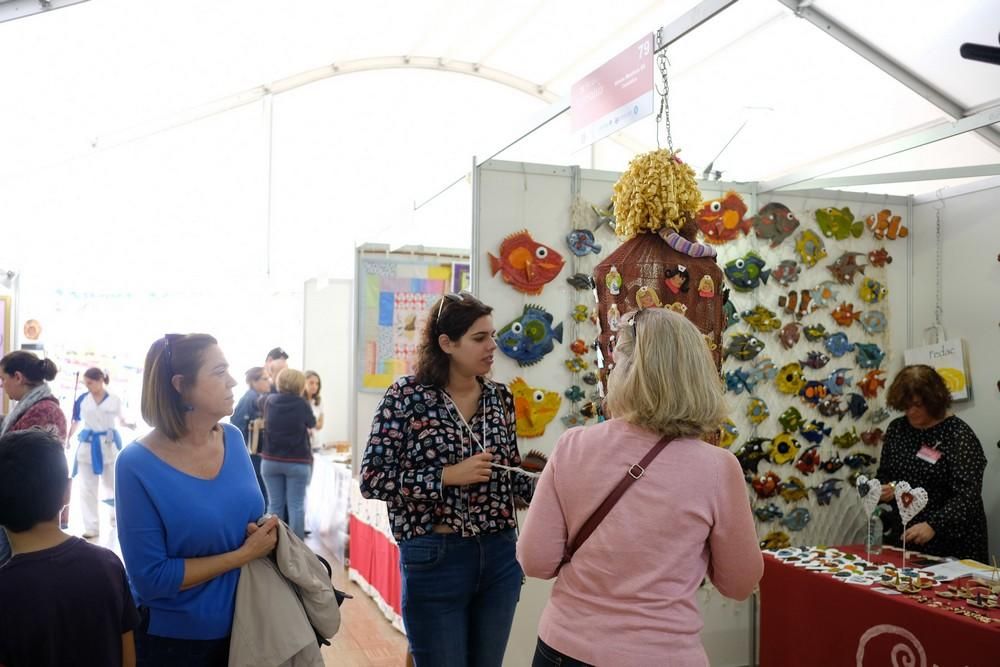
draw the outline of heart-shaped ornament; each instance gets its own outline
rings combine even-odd
[[[918,514],[926,507],[928,500],[928,495],[926,490],[922,487],[912,488],[908,482],[902,481],[896,483],[895,490],[895,494],[902,524],[905,526]]]
[[[864,475],[860,475],[857,479],[857,490],[861,498],[863,506],[868,516],[872,516],[879,502],[881,494],[881,484],[879,480],[875,478],[869,479]]]

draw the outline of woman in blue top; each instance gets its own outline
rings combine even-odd
[[[213,336],[169,334],[152,344],[145,361],[141,407],[143,419],[155,429],[125,448],[118,457],[116,498],[119,538],[130,582],[142,621],[136,632],[137,665],[188,667],[226,665],[240,566],[269,553],[276,544],[276,519],[270,518],[259,530],[255,523],[265,509],[241,433],[234,426],[218,423],[233,411],[233,381],[228,364]]]

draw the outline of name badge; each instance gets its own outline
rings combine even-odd
[[[917,458],[934,465],[939,460],[942,455],[941,452],[934,448],[925,445],[920,448],[917,454]]]

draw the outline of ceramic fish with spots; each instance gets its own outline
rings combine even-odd
[[[780,508],[772,502],[763,507],[754,508],[754,514],[757,519],[762,522],[766,522],[782,518],[784,515]]]
[[[778,493],[787,502],[794,502],[806,498],[808,494],[807,488],[802,480],[795,476],[791,476],[779,484]]]
[[[749,393],[753,391],[752,386],[748,384],[749,378],[747,372],[741,368],[737,368],[732,371],[727,371],[724,376],[725,383],[727,391],[739,395],[745,390]]]
[[[808,475],[815,471],[820,464],[819,445],[812,445],[803,452],[795,464],[795,468],[805,475]]]
[[[871,446],[877,446],[881,444],[884,434],[881,428],[876,428],[865,431],[860,434],[861,441],[865,444]]]
[[[833,437],[833,444],[837,447],[843,449],[849,449],[860,442],[860,438],[857,431],[856,427],[852,427],[850,431],[846,431],[838,435]]]
[[[856,343],[856,362],[858,366],[864,369],[879,369],[881,362],[885,359],[885,354],[877,344],[871,343]]]
[[[836,472],[842,468],[844,464],[839,454],[840,453],[835,453],[831,458],[821,463],[820,468],[822,471],[827,473],[832,474]]]
[[[786,295],[779,296],[778,302],[779,306],[787,313],[794,316],[799,319],[812,312],[816,307],[812,302],[812,293],[808,290],[803,290],[799,291],[793,290]]]
[[[796,250],[802,262],[806,267],[811,268],[828,255],[822,239],[811,230],[803,230],[798,236],[795,245]]]
[[[828,395],[816,404],[817,409],[822,416],[827,417],[837,417],[839,421],[847,411],[840,403],[840,396],[830,396]]]
[[[836,298],[838,293],[835,289],[836,285],[833,281],[825,281],[809,291],[813,308],[828,308]]]
[[[848,411],[854,420],[860,419],[868,409],[868,403],[861,394],[855,393],[851,393],[847,399],[846,406]]]
[[[821,400],[827,396],[828,391],[824,383],[816,381],[808,381],[803,386],[799,393],[799,395],[805,403],[812,405],[817,405]]]
[[[799,429],[804,424],[804,420],[800,412],[793,405],[784,411],[779,417],[778,420],[785,432],[793,433]]]
[[[729,448],[734,443],[739,436],[739,432],[735,424],[732,420],[727,418],[722,424],[720,428],[720,447]]]
[[[812,419],[808,424],[804,425],[799,429],[799,433],[809,442],[813,444],[817,444],[821,443],[824,437],[828,437],[832,433],[832,428],[826,427],[824,422],[818,422]]]
[[[816,324],[814,325],[808,325],[804,327],[803,332],[807,340],[811,342],[814,342],[825,338],[827,334],[825,327],[821,324]]]
[[[859,238],[864,230],[864,224],[859,220],[855,220],[854,214],[849,207],[839,208],[829,207],[816,210],[815,217],[822,234],[827,238],[832,238],[840,241],[845,240],[849,237]]]
[[[883,209],[876,214],[867,216],[865,223],[876,240],[894,240],[897,238],[905,238],[908,234],[908,230],[906,226],[902,224],[900,215],[893,215],[890,209]]]
[[[819,505],[829,505],[833,496],[841,497],[841,490],[838,485],[844,482],[839,479],[828,479],[822,483],[819,487],[815,487],[814,490],[817,496],[817,501]]]
[[[810,351],[807,355],[806,359],[799,362],[804,366],[816,370],[821,369],[827,365],[831,361],[831,357],[821,352],[815,351]]]
[[[793,362],[782,367],[777,373],[775,384],[778,390],[782,393],[790,395],[797,395],[805,384],[802,367],[799,363]]]
[[[838,307],[831,312],[831,316],[838,325],[845,327],[850,327],[855,321],[859,321],[861,317],[861,311],[854,311],[854,305],[843,301]]]
[[[873,310],[866,311],[860,316],[859,323],[867,334],[872,335],[884,332],[888,324],[886,315],[882,311]]]
[[[724,350],[724,356],[734,358],[743,361],[747,361],[753,359],[764,349],[765,345],[761,340],[751,334],[735,334],[730,337],[729,343]]]
[[[848,375],[850,368],[843,367],[837,369],[829,374],[825,383],[830,394],[840,395],[844,393],[844,389],[852,384],[853,378]]]
[[[777,330],[781,328],[781,323],[774,312],[761,305],[758,305],[751,310],[746,310],[741,313],[742,320],[748,324],[752,329],[758,332],[767,332]]]
[[[695,222],[698,228],[702,233],[706,242],[715,245],[723,244],[736,239],[741,234],[748,234],[751,228],[750,220],[744,218],[749,208],[743,200],[736,192],[730,191],[721,198],[704,202],[700,210],[696,213]]]
[[[724,304],[723,309],[726,319],[724,330],[727,329],[740,321],[740,317],[734,304],[730,301],[726,301]]]
[[[567,245],[572,253],[576,256],[581,257],[590,254],[599,254],[602,248],[600,244],[596,242],[593,232],[586,229],[577,229],[569,233],[566,238]]]
[[[734,289],[741,292],[748,292],[758,287],[762,283],[766,284],[770,275],[770,270],[766,269],[766,263],[757,253],[750,251],[742,257],[734,259],[726,263],[724,272]]]
[[[793,461],[800,450],[800,446],[798,442],[791,434],[785,432],[775,436],[772,440],[772,444],[769,453],[769,458],[773,464],[780,465]]]
[[[758,498],[769,498],[774,496],[777,492],[777,488],[782,479],[774,472],[769,470],[765,475],[754,478],[751,484]]]
[[[809,509],[804,507],[798,507],[784,517],[780,519],[779,523],[794,532],[800,531],[807,526],[811,518]]]
[[[833,357],[838,358],[843,356],[849,352],[855,349],[855,344],[850,343],[845,333],[841,332],[836,332],[828,335],[824,338],[824,345],[827,350]]]
[[[882,376],[885,372],[879,369],[874,369],[867,373],[858,385],[862,392],[864,398],[875,398],[880,388],[885,386],[886,380]]]
[[[541,294],[543,287],[557,276],[565,264],[563,257],[552,248],[535,241],[526,230],[522,230],[505,238],[499,249],[499,256],[488,253],[491,275],[501,274],[503,280],[517,290],[526,294],[535,295]]]
[[[841,284],[853,285],[856,273],[865,273],[865,265],[858,263],[858,257],[864,257],[864,253],[846,251],[836,260],[827,266],[828,270],[832,273],[836,281]]]
[[[859,297],[865,302],[869,304],[879,303],[885,300],[888,294],[888,289],[878,281],[871,278],[865,278],[861,283],[859,289]]]
[[[883,267],[891,263],[893,259],[885,248],[879,248],[869,252],[868,255],[869,262],[876,267]]]
[[[503,353],[517,362],[519,366],[526,366],[535,364],[547,354],[553,351],[555,342],[562,343],[563,327],[562,322],[553,327],[554,317],[539,306],[525,305],[521,316],[508,324],[497,334],[497,345]]]
[[[772,359],[768,357],[758,357],[751,365],[751,369],[748,374],[748,381],[752,386],[756,386],[774,379],[778,371]]]
[[[782,260],[772,271],[771,277],[783,287],[787,287],[793,282],[797,281],[800,275],[800,268],[797,262],[793,260]]]
[[[748,403],[746,411],[746,415],[749,421],[754,425],[758,425],[767,419],[770,414],[769,408],[764,400],[754,397]]]
[[[778,202],[771,202],[762,207],[756,216],[751,219],[753,229],[758,239],[770,242],[770,247],[775,248],[791,235],[799,227],[800,222],[787,206]]]
[[[749,479],[751,475],[756,475],[758,470],[760,461],[767,456],[763,445],[770,441],[764,438],[751,438],[736,452],[735,456],[740,463],[746,477]]]
[[[785,350],[792,349],[800,339],[802,325],[797,322],[790,322],[780,329],[778,338],[780,343]]]
[[[891,415],[890,411],[885,407],[881,407],[871,412],[868,416],[868,420],[874,424],[877,424],[888,419]]]
[[[562,398],[557,392],[549,391],[536,387],[530,387],[523,378],[516,377],[509,385],[514,401],[515,413],[517,426],[516,430],[518,437],[532,438],[544,435],[546,427],[556,416],[561,405]]]
[[[855,470],[871,466],[878,461],[876,458],[866,453],[857,453],[847,456],[844,460],[844,464],[848,467]]]

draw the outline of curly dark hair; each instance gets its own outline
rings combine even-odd
[[[418,383],[427,386],[444,387],[448,382],[450,363],[450,357],[441,349],[438,339],[441,334],[447,335],[454,342],[463,337],[478,319],[492,313],[493,309],[468,292],[460,292],[445,295],[433,305],[422,332],[418,352],[418,357],[415,367],[415,376]]]
[[[899,411],[905,411],[916,402],[920,403],[931,417],[939,419],[944,417],[952,401],[950,392],[944,381],[934,368],[926,365],[911,365],[905,367],[898,373],[890,387],[887,398],[887,403],[893,408]]]

